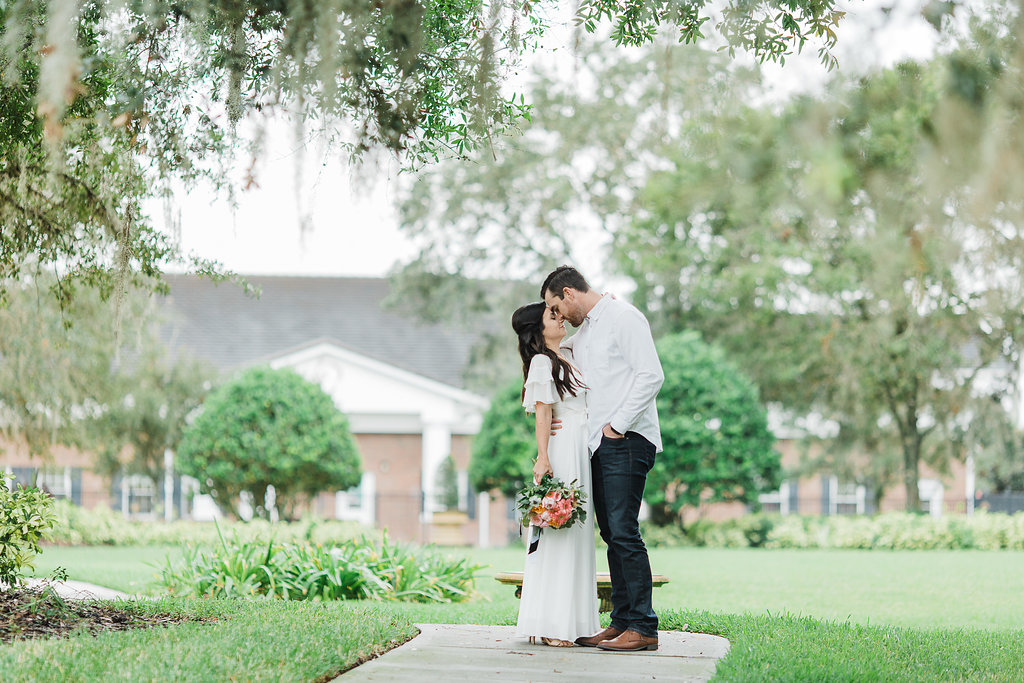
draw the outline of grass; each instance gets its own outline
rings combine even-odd
[[[682,628],[725,636],[733,643],[729,654],[719,665],[717,680],[732,681],[1019,680],[1024,653],[1024,571],[1024,553],[972,551],[775,551],[688,549],[652,549],[652,567],[672,580],[654,594],[663,629]],[[408,637],[414,622],[514,624],[518,605],[511,588],[492,581],[495,571],[522,569],[522,548],[453,551],[488,566],[478,580],[479,595],[469,602],[445,605],[394,603],[305,603],[160,600],[163,609],[221,616],[216,624],[191,624],[168,629],[72,639],[73,645],[39,642],[0,647],[0,670],[30,679],[75,671],[76,680],[99,680],[105,677],[104,660],[136,658],[140,662],[130,678],[144,680],[176,678],[210,680],[233,677],[313,680],[345,668],[390,641]],[[159,563],[153,548],[50,548],[39,559],[40,574],[58,565],[67,567],[72,577],[131,591],[144,584],[155,571],[145,563]],[[190,654],[194,646],[204,654]]]
[[[1021,681],[1021,663],[1024,659],[1024,635],[1019,632],[995,632],[972,629],[944,629],[922,630],[885,626],[871,626],[788,615],[734,615],[668,610],[660,614],[662,628],[688,630],[725,636],[731,643],[730,653],[716,666],[716,681],[811,681],[815,682],[884,681],[932,682],[937,681]]]
[[[151,584],[159,573],[158,567],[163,566],[169,554],[174,560],[181,557],[181,546],[46,546],[43,553],[36,558],[34,576],[45,577],[59,566],[68,569],[70,579],[88,582],[129,593],[152,593]]]
[[[236,680],[259,681],[327,681],[359,662],[415,635],[413,624],[379,603],[204,600],[166,600],[138,603],[134,609],[193,614],[217,620],[212,622],[182,624],[174,627],[107,633],[94,637],[74,637],[69,639],[24,641],[0,646],[0,677],[5,681],[96,681],[119,680],[144,681],[219,681]]]

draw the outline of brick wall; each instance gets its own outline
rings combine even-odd
[[[377,498],[375,516],[379,528],[386,529],[392,539],[407,541],[424,541],[425,530],[421,528],[420,515],[422,510],[421,491],[421,462],[422,440],[420,434],[356,434],[355,438],[362,456],[364,471],[374,473],[376,480]]]

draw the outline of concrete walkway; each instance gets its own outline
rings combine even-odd
[[[69,580],[67,581],[54,581],[50,582],[58,595],[65,599],[80,600],[96,600],[131,599],[135,596],[112,589],[80,581]],[[25,578],[26,587],[33,588],[43,583],[43,579],[33,578]]]
[[[470,681],[481,683],[489,681],[673,681],[707,681],[714,675],[716,662],[728,652],[729,642],[721,637],[692,633],[663,631],[659,633],[659,649],[653,652],[633,653],[616,653],[583,647],[559,648],[530,644],[526,639],[514,636],[514,626],[501,626],[416,624],[421,633],[411,641],[338,677],[338,683],[353,683],[357,681]]]

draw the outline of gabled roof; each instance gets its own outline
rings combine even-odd
[[[170,321],[163,334],[172,350],[182,350],[224,371],[265,362],[317,340],[327,340],[360,354],[455,387],[464,387],[463,376],[475,336],[452,325],[423,323],[381,307],[391,288],[386,278],[246,276],[246,280],[261,290],[260,298],[247,297],[238,285],[227,283],[216,284],[198,276],[165,274],[171,293],[166,299]]]

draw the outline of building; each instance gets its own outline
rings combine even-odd
[[[462,543],[503,544],[515,528],[506,499],[492,500],[471,490],[467,475],[472,437],[479,429],[488,399],[466,388],[462,379],[476,336],[442,324],[426,324],[388,310],[384,305],[390,290],[387,278],[356,278],[259,276],[246,279],[261,291],[258,298],[247,296],[240,286],[187,275],[167,275],[170,293],[163,301],[169,319],[163,334],[171,351],[207,361],[224,376],[256,364],[291,369],[321,386],[347,416],[365,465],[361,485],[354,490],[321,495],[313,504],[315,514],[329,518],[350,519],[387,529],[393,538],[426,542],[433,540],[433,515],[441,509],[435,499],[437,473],[443,460],[451,455],[456,464],[461,508],[470,518],[460,531]],[[203,520],[220,514],[209,498],[198,494],[197,482],[172,476],[162,483],[136,477],[116,480],[109,485],[89,470],[89,457],[67,449],[54,449],[54,466],[43,467],[13,446],[1,462],[23,483],[44,483],[51,492],[89,507],[103,501],[135,518],[154,518],[164,489],[173,503],[163,513]]]

